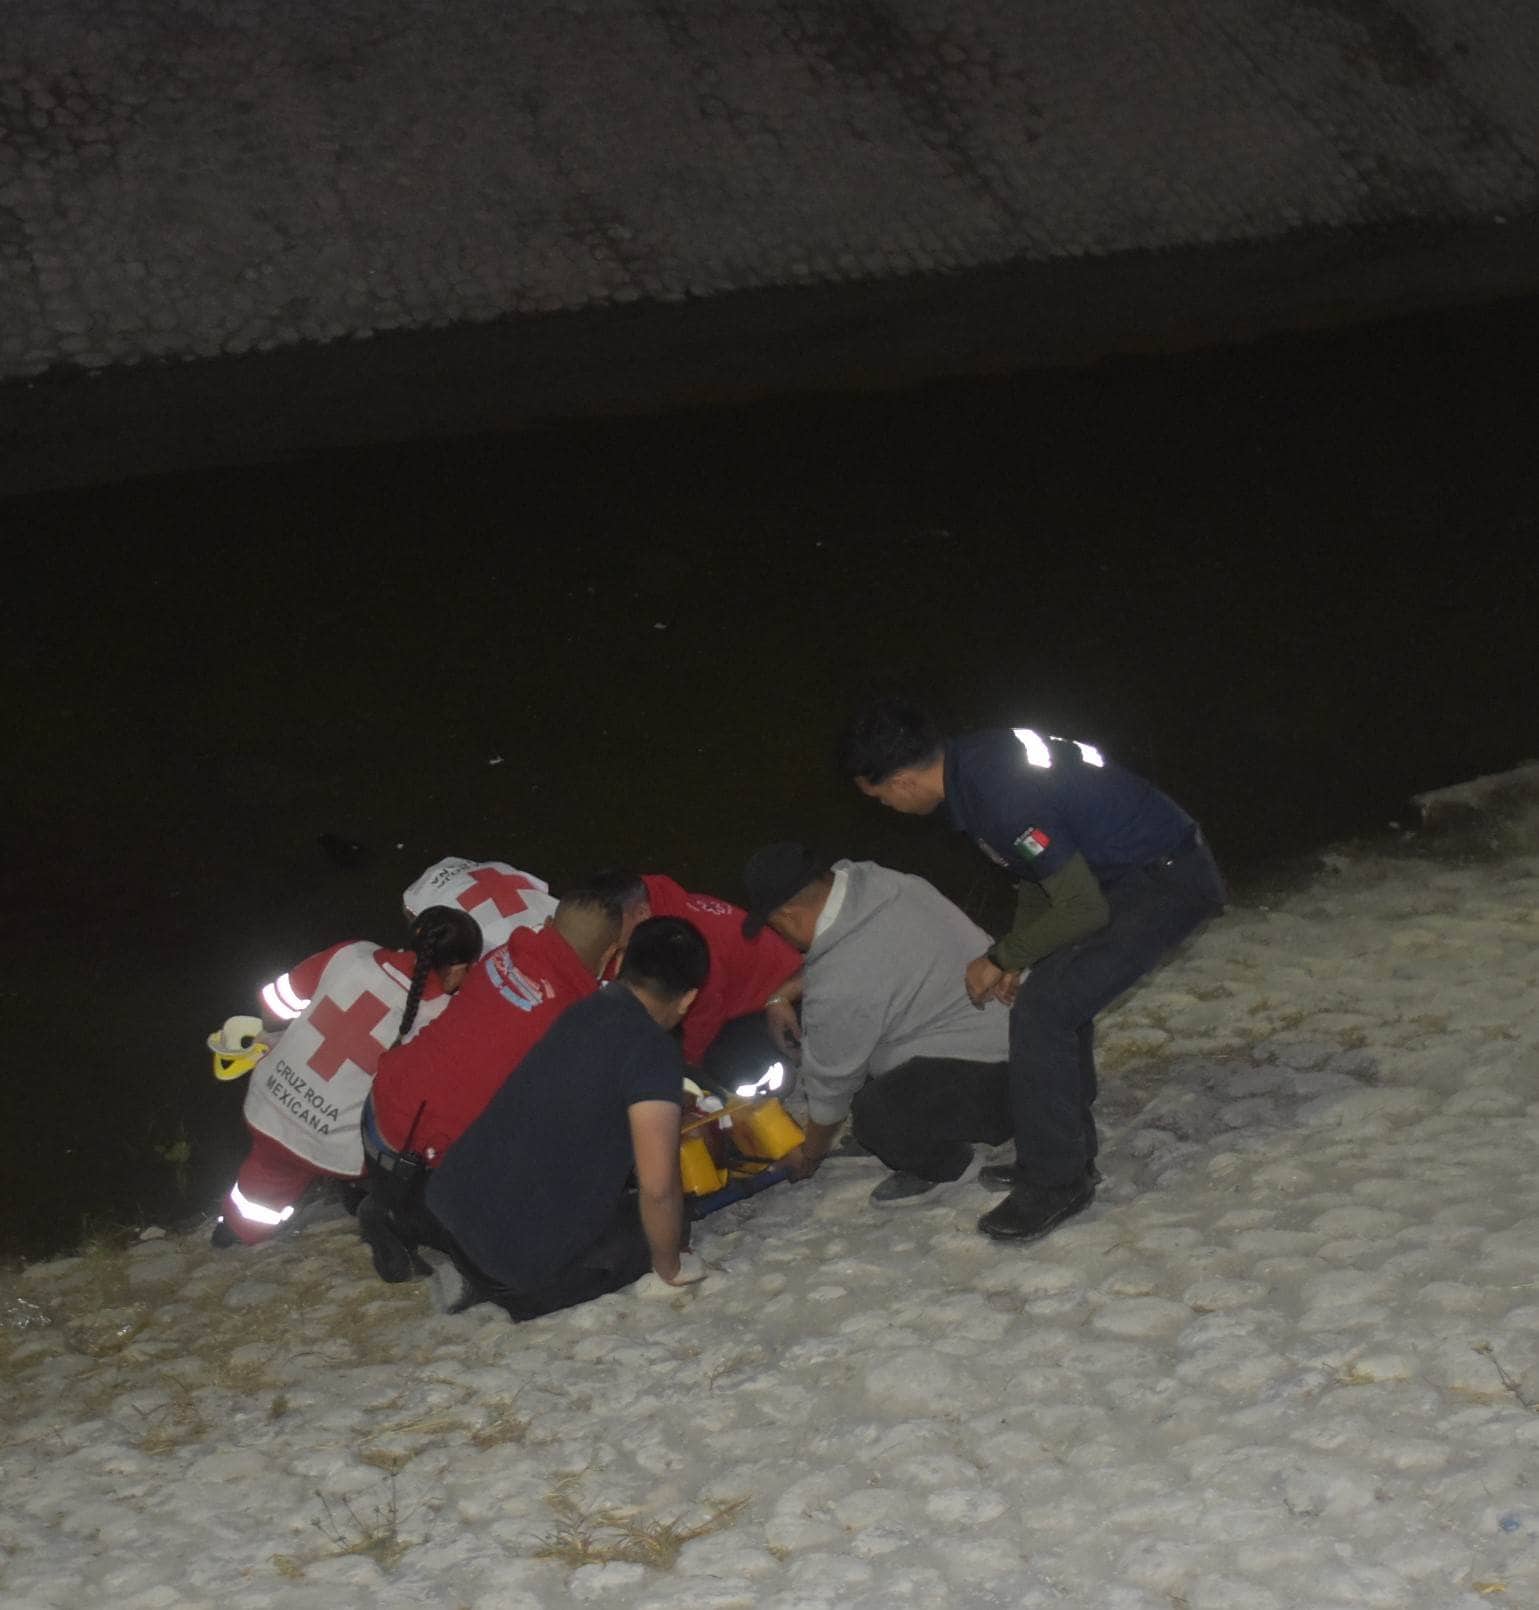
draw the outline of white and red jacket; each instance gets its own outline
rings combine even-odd
[[[248,1125],[318,1171],[348,1177],[362,1174],[364,1165],[359,1119],[381,1054],[395,1042],[407,1000],[415,958],[410,951],[390,951],[359,940],[338,946],[310,958],[273,986],[294,1004],[307,1002],[250,1074],[243,1114]],[[449,1002],[436,977],[429,977],[411,1032],[433,1020]]]
[[[513,931],[522,928],[540,928],[558,906],[545,881],[502,862],[474,862],[462,857],[447,857],[427,869],[403,894],[403,906],[413,919],[424,909],[436,905],[458,906],[478,922],[483,938],[482,955],[505,943]]]

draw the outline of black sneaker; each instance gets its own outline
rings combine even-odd
[[[1088,1178],[1060,1188],[1018,1184],[1003,1201],[978,1220],[978,1229],[993,1238],[1025,1242],[1041,1239],[1062,1222],[1087,1208],[1094,1200],[1095,1188]]]
[[[1002,1163],[985,1166],[978,1175],[979,1183],[989,1189],[1000,1190],[1012,1190],[1025,1181],[1016,1163]],[[1085,1177],[1093,1187],[1103,1182],[1103,1176],[1093,1160],[1086,1164]]]
[[[938,1182],[907,1172],[896,1171],[891,1173],[871,1191],[869,1201],[876,1206],[892,1206],[921,1201],[937,1189]]]

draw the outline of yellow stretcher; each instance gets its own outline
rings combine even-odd
[[[712,1097],[686,1113],[681,1131],[680,1168],[684,1194],[692,1199],[692,1216],[698,1218],[787,1178],[786,1170],[774,1166],[803,1142],[803,1132],[775,1096],[724,1101]]]

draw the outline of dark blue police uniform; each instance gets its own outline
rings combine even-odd
[[[1081,854],[1100,885],[1111,915],[1107,926],[1040,959],[1023,980],[1012,1009],[1010,1032],[1010,1092],[1018,1168],[1024,1181],[1054,1189],[1081,1182],[1096,1152],[1093,1019],[1225,903],[1223,881],[1193,818],[1151,784],[1106,758],[1094,746],[1021,728],[988,730],[952,740],[944,748],[945,797],[950,820],[1017,880],[1044,881]]]

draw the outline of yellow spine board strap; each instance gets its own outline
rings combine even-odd
[[[733,1144],[745,1156],[774,1162],[787,1155],[803,1142],[804,1133],[776,1097],[764,1097],[729,1108],[733,1119]]]
[[[704,1140],[696,1136],[682,1140],[680,1151],[680,1170],[682,1189],[686,1195],[699,1196],[709,1195],[727,1183],[728,1171],[716,1165]]]

